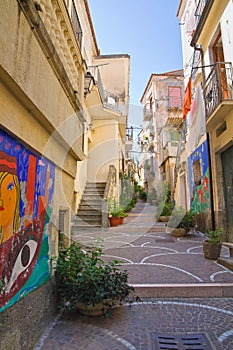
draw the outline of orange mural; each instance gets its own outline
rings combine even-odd
[[[0,152],[0,243],[4,242],[11,237],[14,233],[18,231],[20,223],[19,210],[20,193],[18,177],[17,176],[17,170],[16,157],[7,155],[5,152]]]

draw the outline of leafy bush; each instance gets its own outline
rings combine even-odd
[[[222,228],[218,228],[214,230],[208,230],[205,234],[205,240],[209,242],[209,243],[216,244],[214,245],[221,243],[221,242],[223,238],[223,230]]]
[[[68,249],[61,249],[60,253],[56,261],[55,273],[56,279],[56,283],[59,299],[60,307],[75,308],[78,303],[82,303],[86,306],[91,305],[95,306],[97,304],[102,303],[105,307],[105,314],[109,314],[115,300],[124,301],[128,297],[130,293],[134,291],[133,287],[128,284],[128,275],[127,271],[120,271],[119,268],[120,263],[117,259],[106,263],[99,257],[103,254],[101,247],[91,247],[84,251],[81,246],[76,243],[72,243]],[[113,301],[110,304],[109,300]]]
[[[177,208],[179,209],[175,209],[172,211],[172,215],[169,221],[168,225],[169,227],[178,228],[184,228],[187,232],[195,226],[195,213],[191,210],[187,211],[187,212],[182,208]]]

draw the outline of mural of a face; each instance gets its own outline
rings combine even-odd
[[[0,152],[0,215],[0,224],[1,234],[0,243],[2,243],[9,239],[19,228],[19,200],[20,196],[19,185],[18,179],[16,173],[16,162],[15,157],[9,156],[5,152]]]
[[[49,227],[53,206],[54,183],[55,175],[55,165],[48,160],[32,152],[18,141],[0,129],[0,280],[2,287],[0,294],[0,313],[11,306],[50,279],[49,250]]]

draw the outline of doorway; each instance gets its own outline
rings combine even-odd
[[[222,153],[221,157],[223,172],[223,183],[224,189],[225,205],[226,210],[227,232],[227,237],[230,242],[233,242],[233,146],[232,146]]]

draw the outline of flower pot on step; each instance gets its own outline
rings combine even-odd
[[[119,219],[119,224],[123,224],[124,220],[124,216],[120,216]]]
[[[118,226],[120,223],[120,217],[113,217],[113,216],[109,218],[110,220],[110,222],[111,226]]]
[[[203,240],[203,248],[204,256],[206,259],[213,260],[217,260],[220,255],[222,245],[221,243],[215,244],[207,242],[209,241]]]

